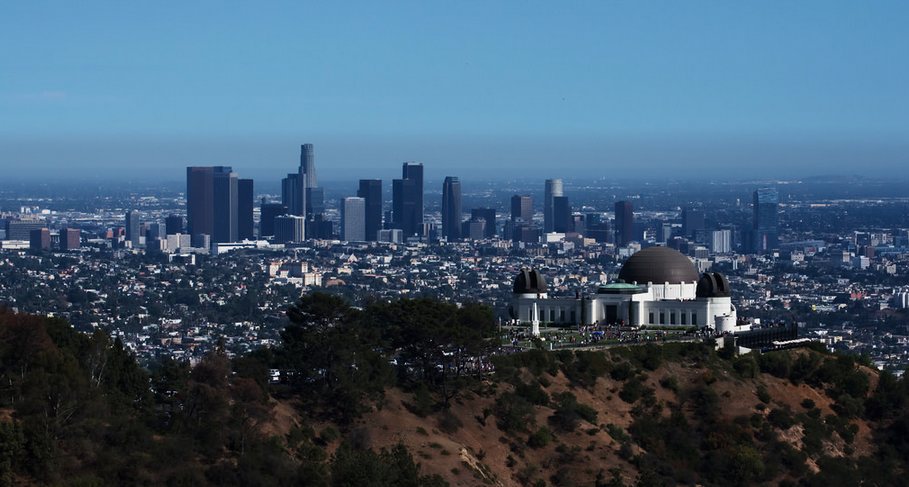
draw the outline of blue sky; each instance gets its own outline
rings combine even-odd
[[[402,160],[423,160],[430,178],[451,174],[467,178],[521,173],[533,177],[581,176],[686,175],[733,169],[734,176],[796,176],[825,173],[889,174],[909,163],[909,2],[702,2],[550,2],[519,1],[317,2],[28,2],[8,2],[0,6],[0,169],[23,177],[72,174],[180,179],[181,168],[190,164],[230,164],[244,176],[276,179],[295,167],[300,142],[314,142],[322,178],[394,177]]]

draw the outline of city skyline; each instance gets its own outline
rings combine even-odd
[[[50,2],[34,0],[0,8],[0,149],[0,483],[21,485],[368,485],[375,487],[491,485],[903,485],[909,464],[909,191],[908,2],[606,1],[304,2]]]

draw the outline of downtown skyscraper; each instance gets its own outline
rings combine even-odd
[[[239,182],[237,174],[229,166],[218,166],[202,167],[187,167],[187,232],[193,236],[209,235],[211,243],[235,242],[238,238],[239,232]]]
[[[779,195],[776,188],[760,188],[753,192],[753,223],[750,241],[751,245],[750,251],[756,253],[765,253],[778,247],[779,206]]]
[[[699,231],[703,231],[706,227],[705,222],[705,214],[703,210],[685,208],[682,212],[682,234],[688,238],[692,238],[696,236]]]
[[[620,247],[625,246],[634,240],[634,216],[632,203],[628,201],[619,201],[615,203],[615,246]]]
[[[213,207],[214,215],[214,226],[211,238],[212,243],[234,242],[238,240],[238,234],[239,214],[238,210],[239,198],[239,183],[237,174],[232,171],[214,173]]]
[[[574,226],[572,218],[572,211],[568,197],[562,196],[557,196],[553,198],[552,214],[553,222],[553,231],[559,233],[566,233],[574,231]]]
[[[378,179],[360,179],[357,196],[363,198],[365,203],[365,228],[367,241],[374,241],[378,239],[378,233],[382,228],[383,207],[382,192],[382,181]]]
[[[299,173],[305,176],[302,181],[304,189],[302,193],[305,200],[305,216],[310,217],[317,215],[321,215],[324,211],[324,194],[323,190],[318,184],[318,180],[316,172],[314,156],[314,148],[313,144],[308,143],[301,145],[300,166]]]
[[[238,240],[250,240],[254,238],[254,183],[252,179],[238,179],[238,223],[237,236]]]
[[[533,214],[533,206],[532,197],[528,195],[514,195],[511,199],[511,221],[514,222],[520,221],[528,224],[532,222]]]
[[[288,208],[289,213],[293,215],[304,216],[313,214],[312,203],[312,189],[317,187],[317,178],[315,170],[314,149],[312,144],[301,144],[300,161],[297,172],[288,174],[286,178],[282,179],[282,204]]]
[[[344,197],[341,202],[341,239],[345,241],[353,242],[366,240],[366,206],[365,199],[361,197]]]
[[[129,210],[125,216],[125,239],[131,243],[132,248],[138,249],[140,245],[140,225],[139,214],[133,210]]]
[[[449,176],[445,178],[443,185],[442,208],[442,235],[449,241],[455,241],[461,239],[461,216],[462,212],[461,197],[461,185],[458,177]]]
[[[332,236],[331,223],[323,219],[324,207],[324,189],[318,186],[318,179],[316,174],[313,144],[301,144],[300,161],[297,172],[288,174],[286,178],[282,179],[282,204],[287,207],[289,214],[306,217],[307,235],[314,238],[326,238]]]
[[[281,189],[282,205],[286,207],[289,215],[302,216],[306,213],[305,196],[305,189],[304,185],[305,175],[299,173],[289,173],[286,177],[282,179]]]
[[[550,233],[554,231],[555,222],[554,221],[554,198],[564,196],[563,191],[563,183],[561,179],[548,179],[545,181],[544,196],[544,233]]]
[[[423,215],[423,163],[405,162],[402,168],[402,178],[393,180],[392,190],[393,194],[393,221],[391,227],[401,229],[405,237],[417,235],[422,237]]]

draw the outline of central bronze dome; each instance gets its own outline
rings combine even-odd
[[[688,257],[678,251],[665,247],[656,246],[644,249],[631,256],[624,264],[619,274],[619,279],[627,283],[634,283],[645,284],[649,282],[655,284],[662,284],[667,282],[671,284],[678,284],[682,282],[693,283],[698,282],[699,276],[694,265]]]

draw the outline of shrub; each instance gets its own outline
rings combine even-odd
[[[515,394],[525,399],[530,403],[536,405],[547,405],[550,399],[548,394],[544,391],[538,383],[533,382],[529,384],[519,383],[515,389]]]
[[[332,426],[326,426],[320,434],[320,439],[327,444],[332,442],[340,437],[340,434],[337,429]]]
[[[768,418],[769,422],[774,426],[781,429],[789,429],[795,424],[792,415],[788,410],[782,409],[774,409],[769,412]]]
[[[688,398],[693,404],[696,412],[705,422],[712,423],[719,417],[719,397],[713,389],[707,386],[699,386],[691,390],[688,394]]]
[[[499,397],[496,401],[494,409],[494,413],[498,419],[497,424],[500,429],[507,433],[521,432],[526,431],[528,426],[533,424],[533,406],[521,397],[511,393],[506,393]]]
[[[761,355],[760,354],[758,362],[761,371],[775,376],[781,378],[788,378],[790,373],[791,363],[791,359],[788,353],[784,351],[780,352],[772,352]]]
[[[495,367],[496,374],[501,377],[510,377],[518,368],[525,368],[531,372],[534,376],[541,376],[545,372],[553,375],[557,372],[558,368],[554,355],[548,352],[541,350],[531,350],[525,352],[507,355],[497,355],[492,357],[492,361]]]
[[[611,437],[617,441],[621,443],[629,441],[631,439],[625,431],[621,427],[611,423],[606,425],[606,430]]]
[[[806,398],[801,402],[801,406],[806,409],[810,410],[815,408],[815,403],[812,399]]]
[[[598,414],[596,410],[592,407],[588,405],[581,403],[577,403],[575,411],[581,418],[590,423],[595,424],[597,419]]]
[[[632,404],[636,402],[642,395],[644,391],[644,385],[636,378],[626,381],[619,393],[620,398],[627,403]]]
[[[538,430],[531,434],[528,440],[528,445],[532,448],[541,448],[546,446],[551,442],[552,438],[550,430],[547,427],[543,426],[538,429]]]
[[[597,379],[604,376],[610,368],[610,364],[606,356],[603,352],[592,352],[580,351],[574,353],[573,357],[567,357],[563,360],[562,369],[568,379],[575,383],[588,387],[595,385]],[[560,359],[564,355],[559,355]]]
[[[610,373],[611,378],[618,381],[624,381],[633,375],[634,371],[629,363],[625,362],[621,362],[613,367]]]
[[[632,357],[644,368],[652,371],[657,369],[662,364],[663,358],[663,352],[662,347],[657,345],[649,343],[643,346],[631,347]]]
[[[679,387],[677,379],[673,376],[667,376],[660,380],[659,382],[662,387],[668,390],[678,393]]]
[[[553,425],[564,431],[574,431],[581,419],[592,423],[596,423],[597,413],[591,406],[578,403],[576,398],[571,392],[565,392],[555,396],[556,404],[556,409],[549,419]]]
[[[837,414],[846,418],[859,417],[864,413],[864,401],[860,398],[854,397],[844,392],[837,397],[835,403],[832,407]]]
[[[733,368],[738,375],[743,378],[755,378],[759,370],[757,362],[752,354],[747,354],[734,359],[732,364]]]

